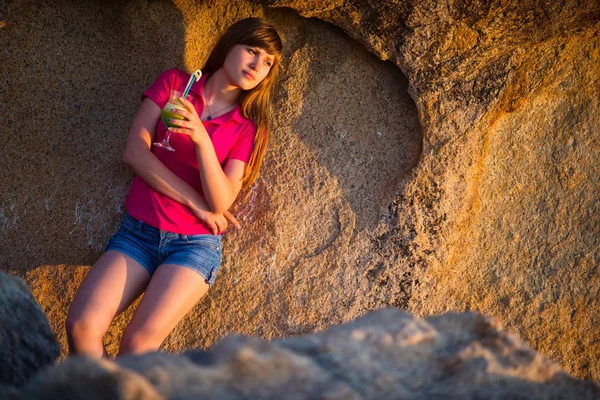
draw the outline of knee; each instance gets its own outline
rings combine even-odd
[[[126,329],[120,343],[119,355],[126,355],[139,354],[158,350],[164,338],[159,335],[158,333],[148,329]]]
[[[99,325],[94,322],[94,318],[82,316],[78,316],[69,314],[66,320],[65,325],[67,336],[70,342],[75,344],[92,340],[101,340],[105,333]]]

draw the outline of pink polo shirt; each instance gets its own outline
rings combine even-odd
[[[187,207],[156,191],[137,175],[132,184],[126,203],[127,212],[133,217],[159,229],[182,234],[212,234],[211,230]],[[234,110],[209,121],[202,121],[212,141],[218,159],[223,169],[228,159],[236,159],[248,162],[252,153],[256,128],[253,122],[243,117],[239,105]],[[171,146],[177,151],[173,152],[151,145],[151,150],[162,163],[202,195],[203,193],[199,171],[199,167],[194,144],[187,135],[173,133],[170,139]],[[150,88],[142,94],[142,101],[146,96],[153,101],[162,109],[168,101],[170,89],[177,89],[183,93],[190,75],[182,70],[172,69],[162,73]],[[193,103],[199,116],[203,112],[204,103],[200,93],[207,76],[203,75],[201,79],[193,84],[190,93],[195,96]],[[159,119],[156,127],[155,142],[163,140],[167,131],[163,122]]]

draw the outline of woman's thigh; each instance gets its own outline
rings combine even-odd
[[[145,289],[150,279],[150,273],[139,263],[129,256],[113,250],[108,250],[100,258],[85,278],[77,291],[69,310],[69,320],[92,320],[95,325],[108,328],[113,318],[127,308]]]
[[[152,337],[162,342],[175,327],[180,320],[187,314],[208,290],[209,286],[204,277],[190,268],[174,264],[163,264],[153,274],[142,299],[131,321],[126,330],[128,335],[140,333],[144,336]]]

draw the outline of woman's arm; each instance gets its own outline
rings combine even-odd
[[[224,170],[221,166],[211,143],[196,144],[196,152],[197,158],[200,168],[200,173],[203,190],[206,196],[206,200],[214,213],[220,213],[229,208],[233,203],[237,197],[242,186],[242,180],[246,163],[240,160],[232,159],[226,162]]]
[[[234,202],[242,186],[242,180],[246,163],[240,160],[233,159],[228,161],[223,169],[220,164],[211,141],[193,105],[189,101],[181,99],[186,110],[175,110],[174,112],[185,117],[187,121],[176,120],[172,121],[179,128],[168,128],[171,132],[189,135],[195,145],[203,191],[207,204],[213,212],[219,214],[227,210]]]
[[[123,161],[132,168],[134,172],[155,190],[180,203],[187,206],[202,220],[208,223],[215,231],[215,223],[219,231],[224,230],[223,221],[218,218],[214,224],[215,218],[207,214],[212,212],[205,200],[197,191],[167,168],[150,150],[155,134],[156,125],[160,117],[161,110],[152,100],[145,98],[134,119],[129,135],[123,156]],[[237,227],[240,226],[233,216],[224,209],[219,214],[225,214],[225,217]]]

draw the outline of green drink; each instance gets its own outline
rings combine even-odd
[[[172,109],[181,110],[186,110],[180,99],[183,98],[191,102],[192,102],[192,96],[188,95],[195,80],[196,82],[201,78],[202,74],[200,68],[191,74],[183,94],[176,90],[171,90],[168,102],[161,111],[161,120],[167,128],[178,127],[169,121],[169,119],[174,120],[186,120],[183,116],[176,114],[171,111]],[[171,131],[167,131],[165,138],[162,142],[158,142],[152,143],[156,146],[171,151],[176,151],[170,144]]]
[[[161,111],[161,119],[164,124],[168,129],[172,127],[177,128],[178,126],[170,122],[169,123],[169,119],[178,120],[185,120],[185,117],[174,113],[170,110],[174,109],[181,110],[185,110],[185,108],[181,102],[180,97],[182,96],[181,92],[175,90],[171,90],[169,99],[167,103]],[[171,146],[169,141],[171,136],[171,132],[167,131],[165,138],[162,142],[157,142],[153,143],[154,145],[170,151],[175,151],[175,149]],[[192,102],[192,96],[188,95],[186,99]]]
[[[179,100],[175,101],[170,100],[161,111],[161,118],[163,122],[167,127],[167,128],[172,127],[178,127],[167,120],[169,119],[184,120],[186,119],[182,116],[171,112],[171,109],[185,110],[185,109]]]

